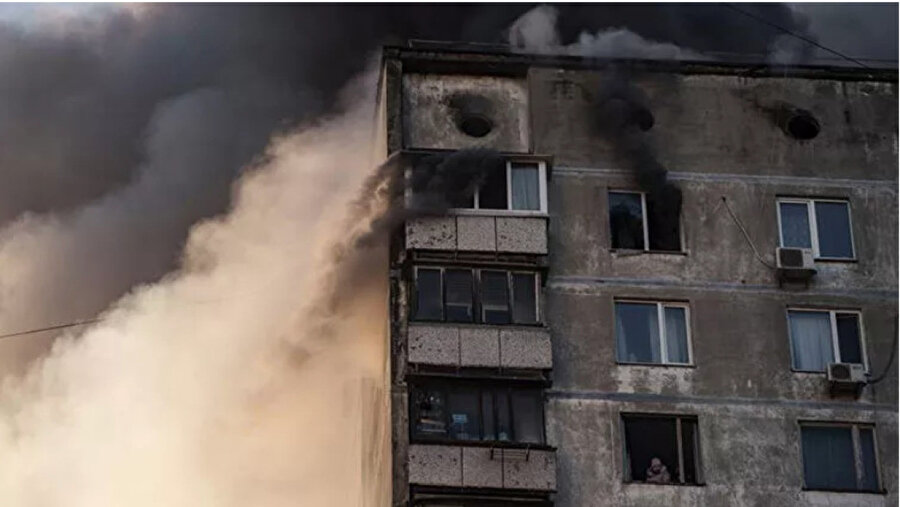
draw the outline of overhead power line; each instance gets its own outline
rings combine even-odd
[[[754,14],[742,9],[731,3],[726,3],[724,6],[775,29],[812,45],[858,65],[864,68],[873,69],[859,60],[827,47],[821,44],[816,41],[803,36]]]
[[[39,333],[40,332],[55,330],[86,325],[99,322],[104,319],[97,319],[85,320],[56,325],[9,333],[4,334],[0,334],[0,339]]]

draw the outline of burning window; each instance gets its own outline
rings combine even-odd
[[[801,428],[802,454],[805,487],[809,489],[839,490],[846,491],[878,491],[879,485],[875,444],[874,428],[866,425],[844,425],[824,423],[802,423]]]
[[[865,359],[859,320],[860,313],[852,311],[831,311],[791,309],[788,312],[789,330],[791,345],[792,364],[794,370],[824,372],[829,363],[837,362],[865,364]]]
[[[691,364],[688,318],[688,305],[681,303],[658,303],[622,301],[615,301],[615,327],[617,356],[618,362],[629,363],[668,364]]]
[[[416,307],[414,313],[414,321],[475,322],[487,324],[514,324],[531,325],[539,323],[539,274],[534,272],[433,267],[435,268],[417,267],[415,273]]]
[[[678,213],[673,216],[668,210],[673,207],[660,202],[660,198],[652,198],[642,192],[611,191],[608,195],[611,244],[613,249],[656,251],[681,251],[680,231]]]
[[[543,417],[543,399],[540,389],[499,386],[488,386],[472,383],[437,382],[412,387],[410,409],[412,436],[414,440],[504,441],[508,442],[544,444]]]
[[[816,258],[831,259],[851,259],[855,258],[850,217],[849,202],[839,200],[800,199],[784,198],[778,200],[778,215],[780,235],[780,243],[781,247],[810,248]]]
[[[699,443],[696,418],[688,416],[642,415],[623,415],[625,442],[625,481],[666,484],[700,484]]]

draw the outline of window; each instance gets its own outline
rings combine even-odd
[[[623,249],[653,251],[681,251],[681,243],[679,221],[677,217],[665,216],[657,210],[657,206],[655,201],[642,192],[612,191],[608,193],[611,240],[611,248],[616,249]]]
[[[519,211],[546,212],[546,173],[545,164],[541,162],[523,162],[509,161],[501,171],[495,171],[487,174],[481,186],[475,190],[475,194],[464,199],[457,199],[452,203],[456,208],[469,209],[506,210]]]
[[[781,247],[811,248],[816,259],[855,259],[853,243],[849,204],[847,201],[810,199],[794,199],[784,198],[778,200],[778,215]]]
[[[534,272],[456,268],[433,268],[417,267],[415,286],[416,290],[414,320],[427,321],[462,322],[493,324],[514,324],[533,325],[539,323],[539,275]]]
[[[671,484],[700,484],[699,441],[696,418],[685,416],[642,415],[623,415],[625,450],[625,481]]]
[[[618,361],[626,363],[670,364],[691,364],[691,359],[688,306],[683,303],[661,303],[622,301],[615,301],[615,327]]]
[[[498,441],[544,444],[543,417],[543,399],[540,389],[464,384],[437,383],[423,386],[414,386],[411,392],[410,413],[413,439],[426,440]]]
[[[835,311],[788,309],[789,332],[791,344],[792,366],[795,370],[803,371],[824,372],[829,363],[837,362],[867,364],[862,337],[859,312],[849,311]]]
[[[816,423],[801,423],[802,456],[805,487],[809,489],[856,491],[879,491],[879,483],[874,431],[874,427],[862,425]]]

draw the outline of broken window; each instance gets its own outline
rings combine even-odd
[[[825,372],[828,364],[836,362],[866,364],[865,355],[860,328],[860,313],[852,311],[835,311],[788,309],[788,317],[793,369],[801,371]]]
[[[778,200],[778,215],[780,235],[780,243],[781,247],[808,248],[812,250],[815,258],[826,259],[851,259],[855,258],[850,217],[849,203],[845,201],[833,200],[783,198]]]
[[[626,363],[670,364],[691,364],[688,318],[688,305],[681,303],[660,303],[617,301],[615,305],[615,327],[618,361]]]
[[[608,195],[611,244],[613,249],[656,251],[681,251],[681,243],[678,213],[674,215],[666,210],[672,207],[658,199],[651,199],[643,192],[610,191]]]
[[[533,325],[539,323],[539,278],[536,272],[450,268],[433,268],[417,267],[415,276],[416,306],[413,319],[422,321],[473,322],[488,324],[514,324]]]
[[[410,415],[413,438],[421,440],[502,441],[544,444],[543,417],[543,399],[540,389],[498,386],[489,386],[466,383],[437,382],[427,385],[414,386],[411,391]]]
[[[699,439],[697,429],[697,418],[689,416],[623,415],[625,439],[625,481],[671,484],[700,484],[699,447]]]
[[[460,209],[477,209],[546,212],[545,164],[541,162],[508,162],[502,169],[490,172],[484,175],[484,181],[475,191],[474,196],[464,196],[451,199],[451,206]]]
[[[879,487],[877,460],[873,427],[864,425],[846,425],[822,423],[801,423],[801,434],[805,488],[811,489],[858,491],[877,491]]]

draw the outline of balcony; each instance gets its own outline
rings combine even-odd
[[[428,250],[515,253],[541,255],[547,255],[547,218],[542,216],[484,216],[459,214],[450,216],[419,218],[407,221],[406,226],[406,248],[410,250]]]
[[[479,367],[521,369],[552,369],[552,360],[550,333],[546,328],[534,326],[501,326],[419,323],[410,322],[408,332],[408,362],[414,364],[459,367]]]
[[[536,449],[521,448],[450,445],[430,445],[414,444],[409,447],[408,466],[410,484],[426,486],[485,488],[553,492],[556,488],[556,451],[550,448]]]

